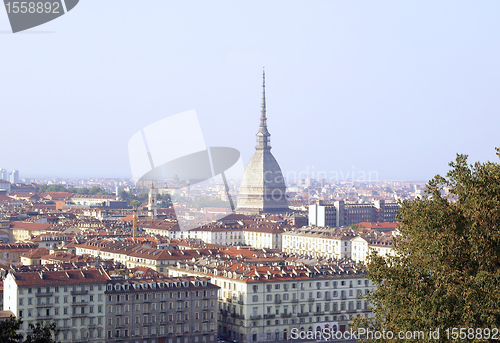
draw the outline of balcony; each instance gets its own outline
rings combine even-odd
[[[88,301],[84,301],[82,302],[75,302],[71,303],[71,306],[84,306],[88,305]]]
[[[347,313],[354,313],[358,312],[354,309],[349,309],[351,310],[347,310]]]
[[[249,317],[251,318],[249,319],[253,320],[257,320],[261,319],[261,315],[253,315]]]
[[[292,315],[292,313],[282,313],[281,316],[283,318],[290,318]]]
[[[264,319],[271,319],[275,318],[275,315],[273,314],[265,314],[264,317]]]
[[[53,319],[53,316],[49,315],[48,316],[46,315],[39,315],[41,316],[37,316],[36,319],[39,320],[49,320]]]
[[[238,304],[243,305],[244,305],[244,301],[242,300],[240,300],[239,299]]]
[[[312,297],[309,297],[308,300],[308,302],[313,302],[316,300]]]
[[[298,303],[298,299],[294,298],[296,299],[292,299],[291,302],[294,303]]]
[[[322,315],[325,313],[322,311],[318,311],[320,312],[314,312],[315,317],[316,316]]]
[[[300,317],[304,317],[309,316],[309,313],[298,313],[297,316]]]
[[[325,295],[325,300],[331,300],[332,299],[330,295]]]
[[[75,313],[77,314],[72,314],[71,317],[74,318],[81,318],[88,317],[89,314],[87,313]]]
[[[346,295],[342,295],[340,298],[342,299],[340,300],[346,300],[347,298],[347,296]]]
[[[281,304],[282,303],[281,299],[275,299],[274,303],[277,304]]]
[[[337,314],[340,314],[342,312],[340,311],[330,311],[330,314],[335,314],[333,315]]]
[[[50,292],[46,293],[36,293],[36,297],[51,297],[53,296],[53,292]]]
[[[78,291],[71,291],[71,295],[86,295],[88,294],[88,290],[82,290]]]
[[[49,303],[43,304],[45,303],[39,303],[41,304],[36,304],[36,308],[49,308],[53,307],[54,304]]]

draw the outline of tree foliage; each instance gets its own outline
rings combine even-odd
[[[376,317],[372,319],[357,319],[355,327],[367,327],[371,330],[389,330],[393,332],[422,330],[426,333],[425,341],[437,342],[427,336],[430,329],[435,330],[440,329],[440,341],[447,341],[446,328],[500,328],[500,165],[492,162],[468,164],[466,155],[457,155],[456,161],[450,163],[451,169],[445,177],[437,175],[427,184],[427,198],[402,202],[399,216],[401,236],[395,239],[396,255],[387,259],[373,254],[368,266],[368,276],[378,287],[367,297],[374,306]]]
[[[56,323],[54,322],[44,325],[44,322],[37,322],[34,325],[29,323],[29,326],[32,331],[32,333],[26,336],[24,343],[57,343],[57,341],[52,337],[56,337],[60,331],[56,327]]]
[[[22,339],[22,335],[17,332],[20,328],[22,321],[21,319],[17,319],[12,315],[7,319],[0,322],[0,342],[5,343],[18,343]]]
[[[58,335],[59,331],[56,327],[56,323],[46,324],[42,322],[37,322],[34,324],[28,324],[32,333],[28,334],[23,343],[58,343],[54,338]],[[19,343],[23,339],[23,335],[17,332],[23,322],[22,319],[17,319],[12,315],[7,319],[0,322],[0,343]]]
[[[63,185],[58,184],[54,185],[39,185],[39,193],[54,192],[67,192],[85,195],[105,195],[109,194],[102,188],[98,186],[93,186],[90,188],[78,188],[71,186],[67,188]]]

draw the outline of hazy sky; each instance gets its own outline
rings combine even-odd
[[[286,175],[325,172],[332,176],[370,175],[385,179],[428,180],[438,173],[445,173],[457,153],[469,154],[471,161],[497,160],[494,148],[499,145],[500,103],[500,1],[490,1],[317,1],[200,1],[178,0],[164,1],[82,0],[71,12],[51,22],[22,33],[12,34],[5,11],[0,9],[0,168],[19,169],[22,177],[48,176],[71,177],[129,177],[128,142],[134,133],[146,126],[171,115],[193,109],[197,112],[207,146],[228,146],[240,150],[245,165],[253,153],[259,123],[262,67],[266,69],[268,122],[274,154]]]

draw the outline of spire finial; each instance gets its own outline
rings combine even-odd
[[[266,121],[266,110],[265,91],[265,71],[263,68],[263,73],[262,94],[261,113],[261,126],[267,126]]]
[[[258,143],[257,148],[270,148],[269,143],[269,139],[270,135],[267,128],[266,106],[265,91],[265,71],[263,67],[263,72],[262,76],[263,80],[262,85],[262,94],[261,113],[259,130],[257,134],[258,139],[257,140]]]

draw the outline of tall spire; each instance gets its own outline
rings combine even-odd
[[[261,111],[260,123],[259,130],[257,134],[257,144],[256,148],[259,149],[267,148],[270,149],[269,141],[270,134],[267,128],[266,106],[265,93],[265,70],[263,70],[262,96]]]

